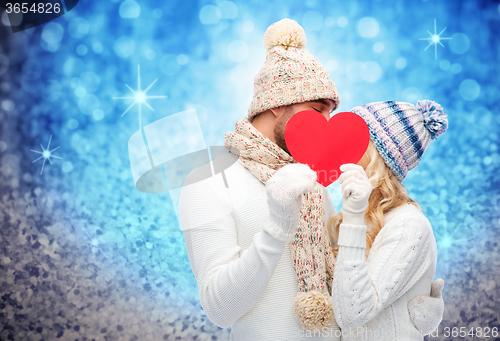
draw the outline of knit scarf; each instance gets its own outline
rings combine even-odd
[[[330,240],[325,227],[324,214],[324,201],[322,187],[318,182],[313,190],[303,195],[299,221],[294,238],[290,243],[291,254],[293,261],[298,292],[294,302],[295,315],[302,328],[309,330],[319,329],[330,326],[333,319],[333,312],[331,298],[331,286],[334,269],[334,256],[331,250]],[[246,116],[235,123],[235,132],[226,132],[224,145],[228,150],[239,157],[238,161],[265,185],[267,181],[282,167],[287,164],[297,162],[290,155],[256,129],[250,122]]]

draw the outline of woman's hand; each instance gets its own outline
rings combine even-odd
[[[342,208],[343,224],[364,225],[364,215],[368,205],[368,200],[373,188],[362,166],[354,164],[344,164],[339,168],[343,172],[338,179],[338,183],[342,185],[341,189],[342,193],[342,200],[343,204]]]

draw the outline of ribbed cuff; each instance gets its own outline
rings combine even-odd
[[[361,248],[366,249],[366,235],[367,225],[359,225],[345,224],[340,224],[339,233],[338,246],[345,246]]]
[[[285,247],[285,243],[281,241],[270,235],[267,231],[264,230],[255,234],[253,239],[255,243],[256,247],[268,253],[279,254],[283,253]]]
[[[282,227],[275,222],[271,217],[268,217],[264,223],[263,228],[263,230],[267,232],[273,237],[282,242],[287,242],[291,241],[293,237],[295,232],[295,228],[290,231],[292,232],[286,233],[284,232]]]

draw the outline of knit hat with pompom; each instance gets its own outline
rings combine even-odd
[[[291,19],[285,18],[268,27],[265,33],[263,44],[267,52],[266,61],[259,71],[254,80],[254,96],[248,111],[248,119],[269,109],[319,99],[331,99],[335,104],[335,110],[341,102],[335,85],[331,80],[327,71],[305,47],[307,40],[304,30],[297,22]]]
[[[392,101],[376,102],[353,108],[351,112],[355,113],[362,117],[369,127],[371,139],[388,166],[399,180],[403,182],[408,172],[419,164],[423,153],[432,141],[445,132],[448,127],[447,115],[439,103],[429,100],[421,100],[414,105],[409,103]]]

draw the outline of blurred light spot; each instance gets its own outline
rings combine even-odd
[[[44,86],[44,92],[47,99],[52,102],[56,101],[62,94],[62,86],[58,81],[54,80],[49,80],[47,85]]]
[[[405,89],[402,94],[403,100],[411,103],[415,103],[420,100],[422,99],[422,94],[418,88],[410,87],[406,89]]]
[[[442,70],[445,71],[449,69],[450,67],[450,62],[448,60],[444,60],[442,61],[441,61],[439,65]]]
[[[357,28],[359,35],[365,38],[371,38],[377,36],[379,32],[380,28],[378,22],[373,18],[369,17],[365,17],[358,21]]]
[[[71,87],[76,88],[80,86],[81,84],[81,79],[77,77],[75,77],[71,79],[70,82]]]
[[[217,31],[219,31],[219,32],[224,30],[228,28],[229,26],[229,21],[224,19],[222,20],[220,20],[216,27],[217,27]]]
[[[87,91],[84,87],[80,86],[76,88],[74,92],[75,96],[80,98],[83,97],[86,93],[87,95]]]
[[[323,27],[323,17],[319,12],[315,11],[308,11],[303,15],[302,20],[302,25],[304,29],[306,32],[311,31],[318,31],[322,29]]]
[[[80,77],[82,84],[86,89],[89,93],[91,93],[95,92],[98,88],[100,84],[101,80],[99,76],[95,73],[91,71],[88,71],[83,73]]]
[[[243,31],[248,33],[253,31],[254,29],[254,25],[252,21],[248,20],[246,21],[245,21],[242,28],[243,28]]]
[[[37,59],[28,59],[23,63],[22,70],[24,78],[29,81],[35,81],[39,79],[42,73],[43,69],[41,62]]]
[[[92,117],[93,115],[93,118],[97,121],[102,120],[104,117],[104,113],[103,111],[98,109],[94,111]]]
[[[23,19],[23,15],[22,13],[18,13],[12,17],[12,21],[11,19],[10,21],[6,11],[5,10],[2,14],[2,22],[4,26],[18,26],[22,23]]]
[[[327,71],[335,71],[338,67],[338,62],[335,60],[328,60],[325,64],[325,69],[326,67]]]
[[[7,150],[7,143],[3,141],[0,141],[0,152],[5,152],[3,151]]]
[[[160,69],[161,69],[163,73],[170,76],[175,74],[180,70],[180,66],[177,62],[177,56],[172,54],[166,54],[161,58],[160,63]]]
[[[87,115],[91,115],[94,111],[98,109],[100,104],[98,97],[92,94],[87,94],[85,95],[79,99],[78,105],[81,112]]]
[[[451,71],[453,74],[457,74],[461,72],[462,71],[462,67],[461,64],[457,63],[454,63],[451,67]]]
[[[117,71],[117,70],[116,66],[112,65],[111,65],[109,66],[108,66],[106,71],[108,75],[115,75]]]
[[[177,63],[180,65],[185,65],[187,64],[189,60],[188,56],[187,56],[183,54],[179,54],[177,57]]]
[[[379,80],[382,74],[382,70],[378,63],[371,61],[367,61],[369,62],[363,63],[363,64],[360,71],[361,72],[361,76],[366,82],[373,83]]]
[[[237,17],[238,9],[235,3],[231,1],[223,1],[217,5],[220,11],[220,18],[223,19],[234,19]]]
[[[452,246],[453,242],[453,238],[448,235],[445,235],[438,243],[441,248],[448,248]]]
[[[87,54],[88,50],[87,46],[83,44],[79,44],[81,45],[78,45],[76,50],[77,54],[82,56],[86,54]]]
[[[454,34],[453,34],[449,43],[450,49],[456,54],[462,54],[469,50],[470,45],[470,41],[467,35],[466,35],[462,33],[456,33]]]
[[[82,38],[88,34],[90,28],[88,23],[85,19],[78,17],[70,21],[68,27],[68,31],[72,37],[77,39]]]
[[[79,126],[79,122],[78,121],[74,119],[70,119],[67,124],[69,129],[75,130],[73,129],[75,129]]]
[[[374,52],[379,53],[383,51],[385,47],[383,43],[382,42],[378,42],[374,44],[373,47]]]
[[[44,41],[48,44],[58,44],[60,43],[62,39],[64,34],[64,30],[62,26],[60,24],[53,22],[49,23],[43,27],[43,30],[41,36]]]
[[[126,0],[121,4],[119,9],[119,13],[122,18],[135,18],[139,17],[141,8],[140,9],[140,5],[136,2],[132,0]]]
[[[103,47],[101,43],[97,42],[92,45],[92,47],[93,51],[98,54],[102,53],[103,49]]]
[[[396,59],[396,64],[395,62],[396,68],[400,69],[404,69],[407,65],[407,60],[405,58],[401,57],[400,57]]]
[[[477,99],[480,94],[480,86],[475,80],[469,79],[465,79],[467,80],[462,81],[459,88],[459,92],[462,98],[465,100],[471,101]]]
[[[201,9],[199,13],[199,19],[202,24],[206,25],[210,25],[217,24],[221,18],[221,14],[220,10],[217,6],[213,5],[206,5],[201,8]]]
[[[227,49],[227,53],[229,57],[232,61],[238,62],[242,62],[243,61],[247,58],[249,53],[249,49],[246,43],[242,41],[238,40],[234,40],[236,41],[231,42],[228,47]]]
[[[325,17],[324,23],[325,27],[333,27],[335,24],[335,19],[332,17],[327,17],[326,19]]]
[[[6,111],[7,112],[9,112],[15,109],[15,103],[11,100],[7,99],[2,101],[2,109]]]
[[[487,156],[483,158],[483,164],[487,166],[491,164],[493,160],[490,156]]]
[[[71,162],[67,161],[63,162],[62,166],[62,170],[64,173],[68,173],[72,171],[74,168]]]
[[[337,21],[337,25],[342,28],[347,26],[348,24],[348,19],[345,17],[339,17]]]
[[[355,61],[348,64],[346,72],[349,79],[350,80],[354,82],[358,82],[362,80],[360,73],[360,69],[362,68],[363,64],[363,63],[356,61]]]
[[[0,75],[4,74],[8,69],[9,67],[9,60],[5,55],[1,54],[0,55]]]
[[[163,11],[160,9],[158,8],[152,11],[154,12],[152,13],[154,18],[158,19],[162,17],[163,15]]]
[[[146,49],[145,55],[148,60],[152,60],[156,57],[156,53],[153,50],[149,49],[147,51]]]
[[[116,40],[113,47],[115,52],[119,57],[126,58],[130,56],[134,53],[135,47],[135,41],[130,38],[126,36],[122,36]]]

